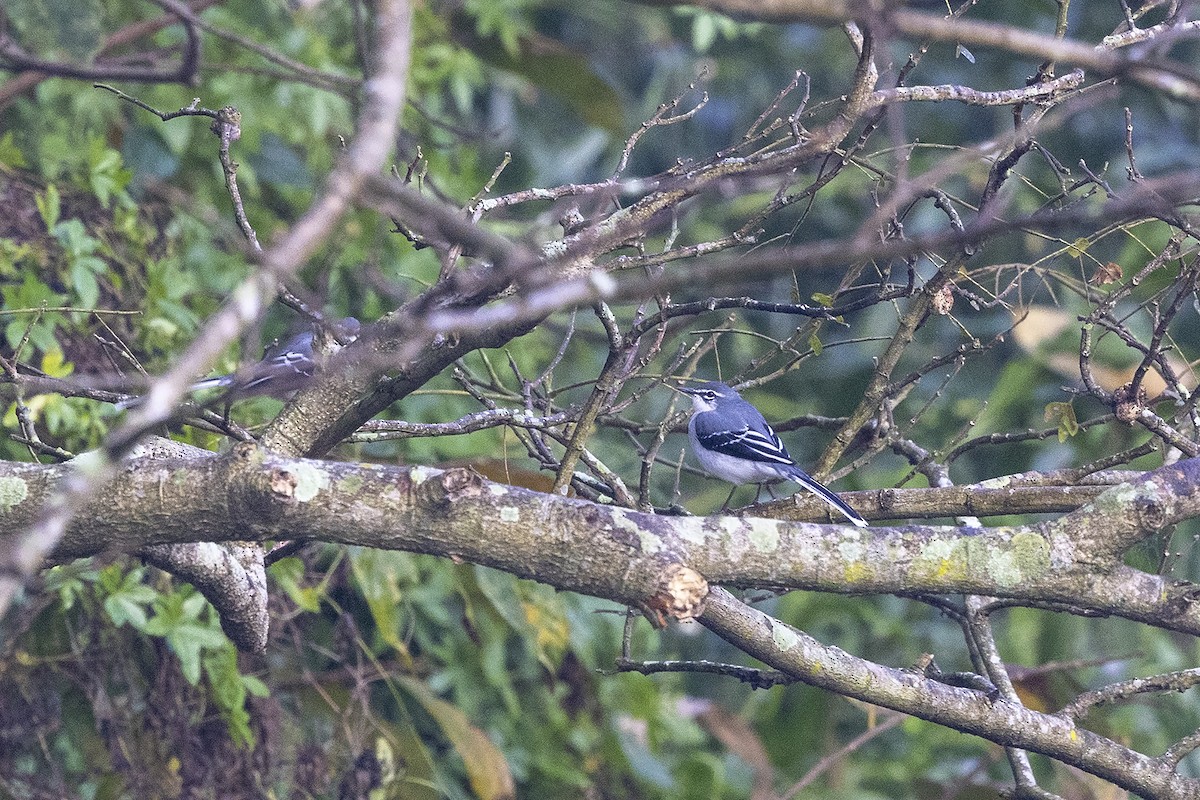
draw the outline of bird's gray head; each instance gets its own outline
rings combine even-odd
[[[692,400],[694,413],[700,413],[714,410],[723,401],[736,399],[740,396],[736,391],[724,383],[720,382],[707,382],[697,386],[679,387],[679,391],[690,396]]]
[[[359,337],[362,326],[359,320],[351,316],[349,316],[340,320],[333,325],[335,337],[343,344],[349,344],[355,341]]]

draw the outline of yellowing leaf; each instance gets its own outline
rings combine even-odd
[[[526,621],[535,633],[535,641],[538,659],[548,671],[554,672],[560,663],[569,643],[570,627],[557,596],[542,592],[534,592],[522,598],[521,605],[524,612]]]
[[[1120,264],[1110,261],[1096,269],[1089,282],[1096,286],[1102,286],[1119,281],[1123,275],[1123,270]]]
[[[394,676],[393,680],[421,705],[439,727],[463,760],[471,787],[477,797],[483,800],[510,800],[515,797],[515,783],[503,754],[482,730],[472,724],[468,718],[460,709],[438,697],[422,682],[407,676]]]
[[[74,366],[72,363],[66,361],[65,357],[61,349],[55,348],[46,352],[43,357],[41,367],[42,371],[51,377],[62,378],[69,376],[73,372]]]
[[[1046,405],[1043,418],[1048,422],[1058,421],[1058,437],[1060,442],[1064,442],[1068,438],[1076,435],[1080,429],[1075,412],[1071,403],[1067,402],[1053,402]]]

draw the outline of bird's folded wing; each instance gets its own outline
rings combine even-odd
[[[286,350],[275,354],[271,357],[255,365],[245,381],[237,386],[237,390],[244,394],[252,394],[259,389],[269,390],[269,384],[277,382],[283,388],[295,388],[295,385],[313,377],[315,373],[315,362],[309,353],[296,350]]]
[[[791,466],[793,462],[779,438],[768,425],[764,432],[747,426],[737,430],[717,430],[705,431],[697,430],[697,437],[701,445],[707,449],[726,455],[758,462],[765,462]]]

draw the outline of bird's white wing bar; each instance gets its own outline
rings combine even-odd
[[[753,429],[748,426],[737,430],[715,431],[697,436],[700,442],[705,448],[734,457],[789,466],[793,463],[778,436],[768,427],[766,433]]]

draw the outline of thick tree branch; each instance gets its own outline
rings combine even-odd
[[[468,470],[441,471],[283,458],[243,443],[223,458],[134,460],[85,515],[71,524],[53,556],[58,559],[165,544],[275,538],[300,538],[460,557],[571,590],[641,605],[658,590],[665,567],[678,563],[698,571],[713,583],[860,593],[967,593],[1001,597],[1032,604],[1060,603],[1080,613],[1117,615],[1174,630],[1200,634],[1200,604],[1192,602],[1200,587],[1171,581],[1120,565],[1122,549],[1180,520],[1200,515],[1200,460],[1184,461],[1109,490],[1080,510],[1045,524],[984,529],[918,526],[862,529],[737,517],[665,517],[489,483]],[[0,543],[28,524],[76,467],[0,463],[7,512],[0,519]]]
[[[1172,766],[1079,727],[1066,717],[1040,713],[1006,700],[989,701],[985,693],[948,686],[912,671],[890,668],[858,658],[838,648],[822,644],[806,634],[741,603],[721,589],[713,590],[700,621],[720,636],[761,661],[803,682],[974,734],[1005,746],[1041,753],[1073,765],[1153,800],[1195,800],[1200,797],[1200,782],[1177,774]]]
[[[865,490],[840,493],[861,514],[870,520],[945,517],[965,515],[978,516],[1036,513],[1059,513],[1071,511],[1092,500],[1108,488],[1104,486],[997,486],[986,482],[981,484],[940,488],[918,488]],[[745,513],[782,520],[834,521],[826,504],[807,493],[800,492],[783,499],[758,505]]]
[[[106,488],[105,497],[72,520],[52,557],[62,559],[116,550],[154,554],[163,546],[198,542],[289,537],[437,554],[496,567],[514,574],[641,608],[654,619],[693,617],[703,609],[709,582],[857,592],[964,592],[1014,598],[1020,603],[1062,602],[1096,613],[1118,614],[1170,629],[1200,633],[1200,616],[1193,599],[1200,587],[1176,584],[1119,565],[1121,549],[1168,525],[1200,514],[1200,460],[1183,461],[1107,491],[1081,510],[1041,525],[982,530],[922,527],[861,529],[730,517],[662,517],[487,482],[468,470],[441,471],[283,458],[244,443],[221,457],[135,459]],[[1200,784],[1175,775],[1173,765],[1138,753],[1077,727],[1067,716],[1042,714],[1008,701],[990,702],[983,693],[946,686],[913,673],[872,664],[820,643],[718,593],[702,620],[755,657],[801,680],[978,735],[998,743],[1052,756],[1152,798],[1200,798]],[[0,462],[0,539],[17,538],[76,468],[72,465],[40,465]]]

